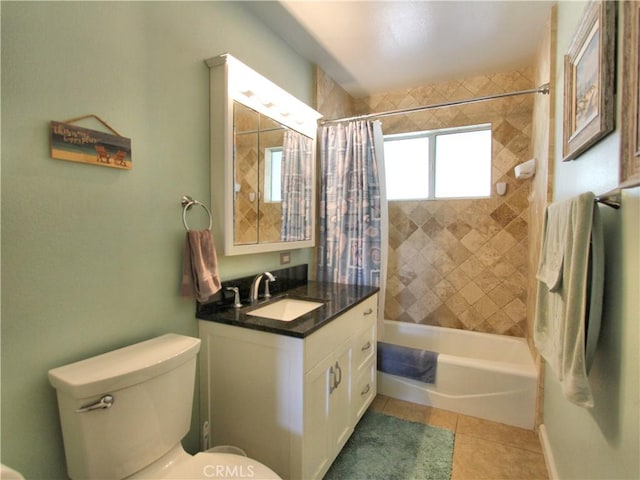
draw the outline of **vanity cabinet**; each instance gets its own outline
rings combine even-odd
[[[376,395],[375,354],[377,307],[377,293],[356,305],[303,339],[203,320],[199,322],[202,345],[200,356],[201,422],[209,428],[203,428],[203,449],[216,445],[235,445],[245,450],[248,455],[267,465],[285,479],[309,479],[322,478],[352,433],[355,425]]]

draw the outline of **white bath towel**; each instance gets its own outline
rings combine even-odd
[[[593,406],[593,398],[587,376],[588,365],[585,352],[587,328],[591,329],[590,336],[598,335],[602,308],[604,265],[604,252],[602,228],[594,196],[590,191],[575,198],[549,205],[545,214],[542,249],[537,276],[538,282],[534,339],[536,346],[560,381],[565,396],[575,404],[588,408]],[[589,349],[595,349],[592,341]]]

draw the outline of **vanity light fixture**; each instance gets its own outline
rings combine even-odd
[[[274,119],[284,125],[310,137],[315,137],[317,126],[317,122],[321,115],[313,109],[296,98],[231,55],[226,53],[205,61],[209,67],[220,65],[225,65],[227,72],[227,87],[230,101],[236,100],[250,108]]]

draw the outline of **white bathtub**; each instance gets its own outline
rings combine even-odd
[[[381,340],[389,343],[438,352],[439,356],[435,384],[428,384],[378,371],[378,393],[394,398],[439,408],[532,430],[534,425],[537,382],[536,371],[526,340],[521,338],[385,320]]]

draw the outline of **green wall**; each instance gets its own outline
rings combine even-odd
[[[604,221],[606,245],[606,269],[604,310],[597,354],[589,378],[595,400],[595,408],[588,410],[575,406],[564,398],[559,384],[548,368],[545,378],[544,421],[558,477],[562,479],[635,479],[640,477],[639,452],[639,400],[640,358],[638,354],[640,295],[640,187],[624,191],[622,208],[618,211],[600,206]],[[563,71],[563,59],[584,10],[586,2],[558,2],[557,77],[554,82],[556,97],[556,160],[554,183],[555,200],[562,200],[586,191],[600,194],[615,188],[618,184],[620,137],[619,128],[573,162],[561,162]],[[620,89],[621,62],[618,56],[618,93]],[[617,107],[618,122],[623,104],[618,96]]]
[[[55,394],[47,379],[48,369],[168,332],[198,336],[193,303],[178,296],[183,238],[180,198],[184,193],[209,203],[209,71],[203,60],[227,51],[311,105],[314,67],[295,53],[238,2],[11,2],[1,1],[2,38],[2,190],[2,372],[2,462],[22,472],[29,479],[65,478],[66,472]],[[134,169],[125,171],[51,159],[49,153],[49,121],[60,121],[87,114],[97,114],[132,141]],[[231,278],[279,266],[279,254],[269,254],[219,259],[222,278]],[[184,445],[195,452],[198,442],[196,403],[193,427]],[[292,252],[292,264],[309,262],[312,250]],[[81,125],[100,130],[100,123],[89,121]],[[214,214],[221,212],[219,205],[211,205]]]

